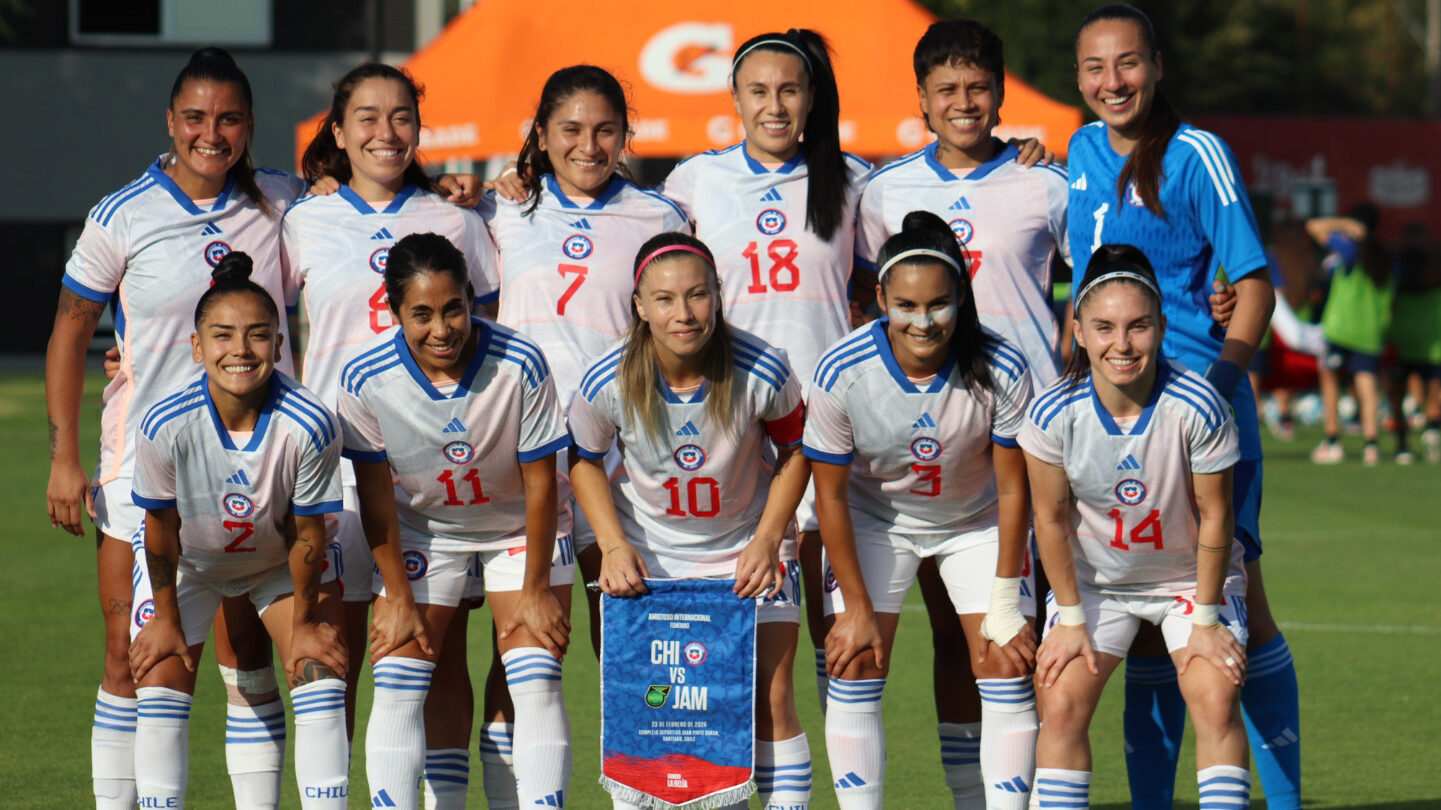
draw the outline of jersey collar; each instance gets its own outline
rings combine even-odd
[[[271,416],[279,397],[281,389],[274,372],[272,372],[266,398],[262,406],[250,440],[245,448],[237,448],[232,441],[230,432],[221,419],[211,396],[208,384],[208,372],[201,375],[201,387],[207,409],[222,446],[228,451],[254,452],[262,446]]]
[[[942,181],[965,180],[977,181],[985,178],[1006,162],[1014,160],[1019,154],[1018,147],[1005,143],[990,160],[970,170],[960,178],[950,169],[944,166],[937,157],[939,141],[933,141],[923,149],[925,162]]]
[[[695,404],[703,402],[709,389],[709,381],[703,381],[700,387],[693,392],[689,392],[683,397],[671,389],[662,376],[658,372],[656,386],[663,400],[669,404]]]
[[[805,151],[803,145],[795,155],[773,171],[767,168],[761,163],[753,158],[746,149],[747,141],[743,140],[740,145],[740,152],[753,174],[761,175],[773,173],[778,174],[789,174],[805,160]]]
[[[398,213],[403,207],[408,199],[418,191],[418,187],[411,185],[405,186],[384,209],[378,212],[366,201],[359,196],[349,185],[341,185],[336,193],[352,205],[359,214],[366,215],[378,213],[389,214]]]
[[[624,189],[628,181],[617,172],[612,177],[606,188],[595,199],[585,206],[583,210],[600,210]],[[547,191],[552,194],[563,208],[580,209],[582,208],[569,198],[561,189],[553,174],[546,174],[543,179]]]
[[[1168,381],[1174,375],[1170,365],[1158,356],[1157,360],[1158,364],[1157,373],[1150,395],[1140,415],[1131,427],[1129,432],[1121,428],[1100,400],[1093,382],[1090,392],[1093,408],[1100,423],[1107,434],[1113,436],[1140,435],[1145,433],[1157,402]]]
[[[888,338],[886,328],[889,319],[883,317],[873,322],[871,326],[872,338],[887,370],[903,391],[907,393],[935,393],[940,391],[947,385],[956,363],[954,355],[950,354],[941,368],[923,390],[912,382],[900,367],[895,357]]]
[[[147,169],[147,173],[186,211],[192,215],[204,215],[207,211],[195,205],[193,201],[164,170],[167,156],[162,156]],[[208,212],[215,212],[223,210],[234,188],[234,174],[227,176],[225,184]]]
[[[441,393],[418,366],[404,338],[403,329],[397,328],[394,340],[398,357],[419,387],[434,401],[462,398],[467,394],[489,350],[493,331],[480,318],[472,317],[471,321],[477,337],[477,345],[475,353],[453,392],[448,396]]]

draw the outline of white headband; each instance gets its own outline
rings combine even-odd
[[[1140,273],[1129,270],[1115,270],[1104,272],[1081,289],[1075,298],[1075,305],[1078,310],[1085,296],[1097,287],[1101,283],[1118,279],[1128,279],[1140,283],[1153,293],[1158,300],[1161,298],[1161,293],[1153,281]]]
[[[879,270],[877,274],[878,283],[884,279],[886,273],[897,263],[908,258],[919,256],[926,256],[938,260],[954,269],[959,273],[963,272],[961,268],[952,257],[941,251],[925,248],[918,248],[904,251],[889,259]]]
[[[806,65],[808,72],[813,75],[814,71],[811,59],[804,49],[789,40],[781,38],[767,38],[754,43],[738,53],[732,61],[732,74],[744,57],[754,50],[765,45],[776,45],[791,49],[802,58]]]

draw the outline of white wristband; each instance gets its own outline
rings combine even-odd
[[[1020,611],[1020,577],[995,577],[987,611],[980,628],[980,635],[999,646],[1003,646],[1013,639],[1028,623]]]
[[[1192,624],[1196,626],[1210,626],[1219,623],[1219,604],[1207,604],[1195,603],[1193,608],[1192,617]]]
[[[1065,605],[1057,604],[1057,610],[1060,624],[1071,626],[1084,626],[1086,623],[1085,611],[1081,605]]]

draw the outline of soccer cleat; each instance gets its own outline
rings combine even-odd
[[[1364,446],[1362,459],[1365,466],[1370,467],[1378,466],[1380,462],[1380,455],[1379,448],[1375,442],[1369,442]]]
[[[1424,450],[1424,455],[1427,462],[1432,464],[1441,463],[1441,430],[1433,428],[1424,431],[1421,437]]]
[[[1343,446],[1338,442],[1324,440],[1311,452],[1311,461],[1316,464],[1329,465],[1338,464],[1343,461],[1345,455]]]
[[[1413,464],[1415,460],[1415,455],[1408,450],[1399,450],[1394,457],[1394,463],[1401,466],[1405,466]]]

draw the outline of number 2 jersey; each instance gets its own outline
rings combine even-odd
[[[992,381],[992,390],[964,388],[953,356],[930,381],[916,384],[899,367],[886,334],[887,319],[878,320],[854,331],[827,352],[817,370],[808,404],[804,451],[811,460],[851,467],[849,505],[923,544],[942,541],[960,533],[997,524],[997,491],[991,458],[992,444],[1014,447],[1032,389],[1025,357],[998,336],[984,351]]]
[[[1071,490],[1070,525],[1078,580],[1105,593],[1166,596],[1194,594],[1197,578],[1197,544],[1200,519],[1195,503],[1192,475],[1224,472],[1239,460],[1237,429],[1228,405],[1205,379],[1173,362],[1160,359],[1152,394],[1138,418],[1116,421],[1101,403],[1089,375],[1083,379],[1063,379],[1034,399],[1019,437],[1022,448],[1040,461],[1064,468]],[[1225,594],[1244,593],[1241,544],[1235,543]]]
[[[618,436],[624,464],[612,480],[612,494],[623,532],[645,560],[652,576],[704,577],[733,575],[737,555],[752,538],[769,494],[771,477],[766,442],[792,447],[802,440],[804,412],[801,388],[782,353],[749,334],[730,328],[734,354],[733,425],[729,432],[711,420],[706,409],[707,387],[679,395],[660,381],[664,419],[658,436],[637,423],[622,401],[618,373],[625,347],[623,343],[602,355],[587,371],[569,412],[576,453],[585,459],[602,459]],[[794,541],[785,542],[780,559],[795,559]]]
[[[949,170],[936,159],[936,142],[874,171],[861,197],[856,243],[857,263],[874,270],[876,254],[887,238],[900,231],[905,215],[914,210],[927,210],[947,221],[967,253],[978,313],[983,324],[1009,341],[1026,356],[1037,391],[1053,383],[1058,373],[1058,326],[1051,306],[1052,262],[1057,253],[1069,264],[1071,259],[1067,235],[1067,174],[1060,165],[1024,167],[1014,161],[1019,151],[1013,146],[1004,147],[989,161],[971,170]]]
[[[399,327],[372,339],[343,370],[339,395],[339,415],[344,435],[344,456],[359,462],[388,462],[393,473],[401,539],[405,547],[463,552],[504,550],[525,546],[525,493],[520,463],[541,460],[570,444],[550,371],[541,352],[533,343],[507,327],[477,318],[472,321],[477,343],[475,354],[459,380],[449,385],[432,383],[417,365]],[[562,525],[557,532],[568,533],[571,527]]]
[[[136,425],[152,405],[203,370],[193,359],[191,343],[196,302],[212,283],[211,272],[231,250],[245,251],[253,260],[252,280],[264,288],[280,307],[288,298],[279,259],[280,218],[302,191],[304,183],[294,176],[264,168],[253,175],[271,210],[268,216],[230,179],[215,200],[193,202],[166,173],[162,156],[138,178],[92,208],[64,272],[63,285],[79,297],[113,306],[116,342],[121,354],[119,372],[106,386],[103,397],[101,446],[96,484],[131,476],[135,459]],[[292,369],[288,350],[276,366],[281,372]],[[288,334],[284,321],[280,333]]]
[[[580,205],[567,197],[550,174],[543,176],[538,205],[532,214],[524,214],[530,203],[515,203],[495,193],[487,194],[478,208],[500,252],[500,322],[525,334],[541,348],[552,368],[560,403],[566,408],[574,395],[585,367],[630,328],[634,262],[639,248],[653,235],[667,231],[689,232],[688,220],[675,202],[615,175],[605,190],[593,200]]]
[[[696,234],[713,252],[721,282],[727,321],[776,346],[783,346],[804,386],[824,350],[850,331],[849,286],[854,258],[855,212],[869,164],[854,155],[843,155],[848,178],[840,223],[830,241],[824,241],[807,227],[808,173],[803,150],[783,165],[770,169],[749,156],[744,142],[722,150],[706,152],[677,164],[660,189],[679,203],[695,223]]]
[[[317,515],[339,512],[342,506],[338,472],[341,447],[338,423],[314,394],[283,373],[275,371],[253,432],[233,435],[224,426],[212,400],[206,374],[155,404],[141,420],[132,489],[135,503],[148,510],[177,509],[181,522],[181,571],[212,582],[262,576],[287,563],[288,555],[285,525],[287,515]]]

